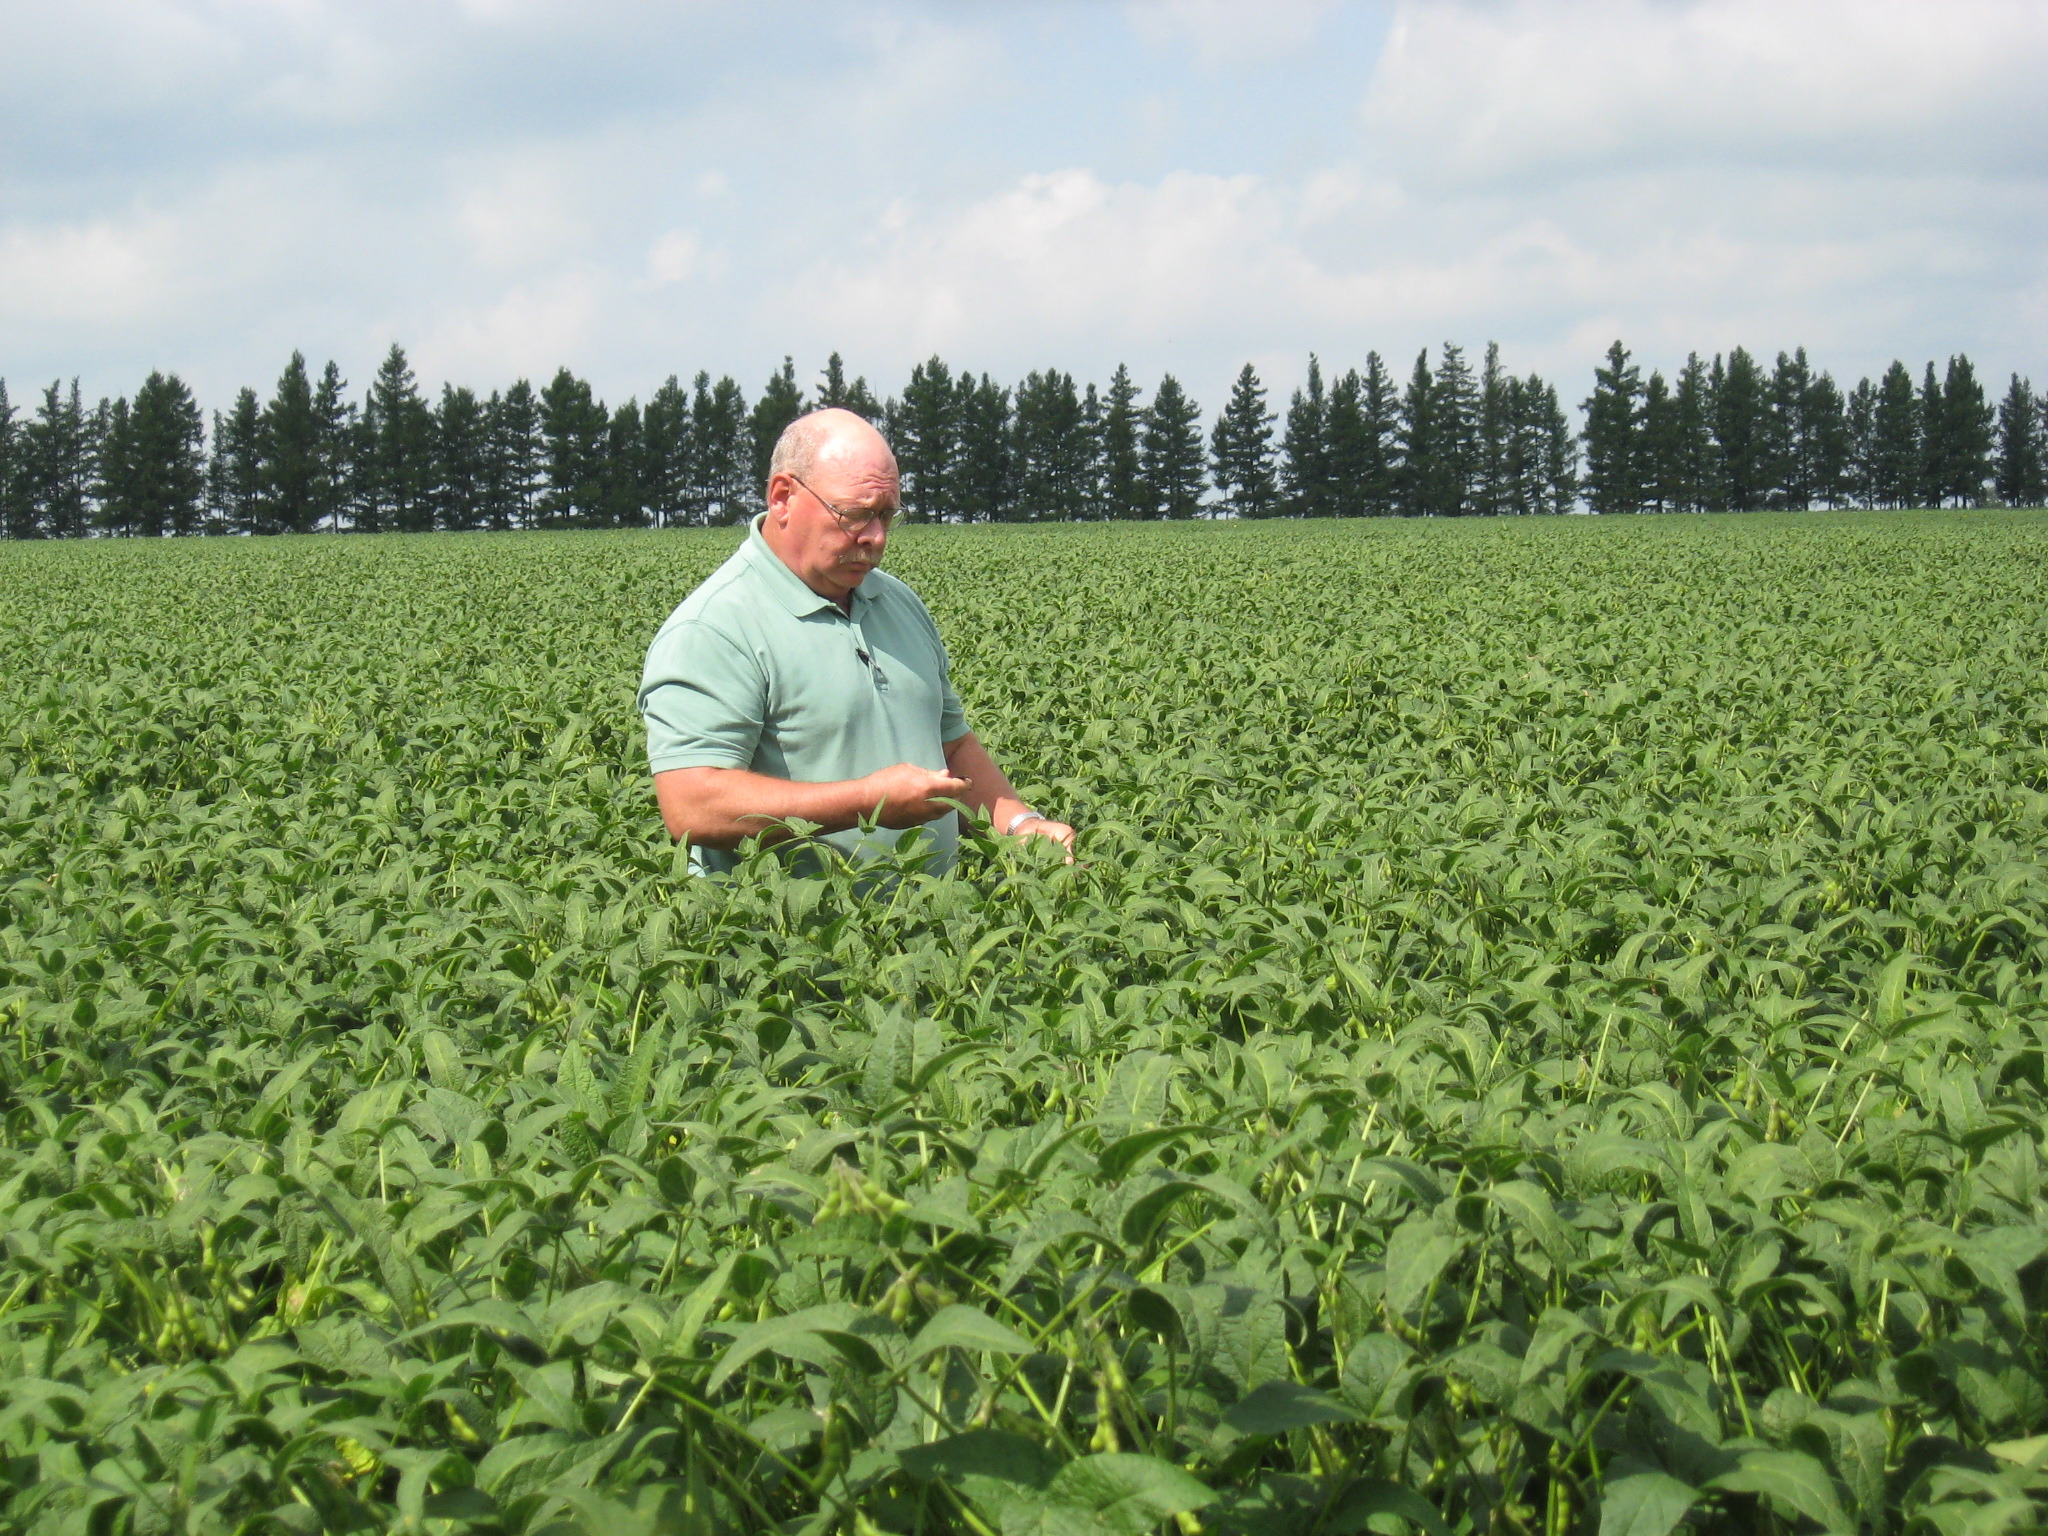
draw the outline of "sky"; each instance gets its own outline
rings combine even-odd
[[[570,367],[613,403],[701,369],[735,375],[751,396],[786,354],[808,383],[835,349],[883,395],[929,354],[1007,381],[1049,366],[1100,382],[1122,361],[1146,388],[1170,370],[1213,412],[1247,360],[1280,400],[1313,353],[1338,370],[1377,350],[1403,375],[1420,347],[1500,345],[1507,368],[1544,373],[1576,401],[1611,340],[1668,372],[1691,350],[1805,348],[1842,380],[1966,351],[1997,389],[2013,369],[2048,385],[2048,11],[2042,0],[971,0],[825,5],[746,0],[0,0],[0,372],[18,405],[54,378],[78,376],[88,397],[131,392],[151,368],[177,372],[215,409],[246,383],[267,394],[293,349],[337,363],[358,393],[391,343],[404,345],[423,384],[492,387]]]

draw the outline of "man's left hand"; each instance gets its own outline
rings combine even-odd
[[[1022,844],[1035,837],[1049,838],[1060,843],[1067,851],[1067,862],[1072,863],[1075,831],[1071,825],[1042,817],[1038,817],[1024,823],[1011,835]]]

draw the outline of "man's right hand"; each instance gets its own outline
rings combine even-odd
[[[897,829],[919,826],[945,815],[953,807],[938,801],[961,799],[970,787],[969,781],[942,770],[936,771],[903,762],[860,779],[863,806],[875,814],[880,826]]]

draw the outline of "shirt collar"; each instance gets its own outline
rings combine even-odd
[[[745,547],[751,562],[773,594],[793,616],[801,618],[826,609],[843,613],[835,601],[812,590],[767,543],[762,534],[765,512],[754,515]],[[857,613],[864,612],[874,599],[864,583],[853,592],[852,608]]]

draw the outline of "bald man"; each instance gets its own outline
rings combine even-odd
[[[650,645],[639,695],[658,803],[671,836],[690,843],[694,870],[730,871],[736,846],[750,834],[778,841],[792,817],[819,825],[824,839],[855,859],[893,850],[901,828],[922,828],[929,838],[933,871],[951,866],[958,847],[955,801],[989,817],[996,831],[1021,839],[1050,838],[1071,850],[1074,830],[1026,805],[974,735],[950,681],[947,654],[925,605],[907,585],[878,569],[899,504],[898,470],[888,443],[866,420],[842,409],[801,416],[782,433],[772,455],[766,502],[742,547],[674,611]],[[889,831],[863,831],[863,820]]]

